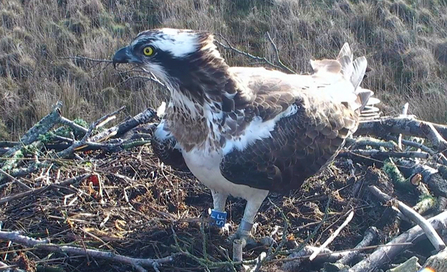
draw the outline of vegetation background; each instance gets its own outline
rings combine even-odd
[[[82,56],[99,59],[110,59],[115,50],[131,41],[139,31],[151,28],[166,27],[200,29],[220,34],[241,50],[274,60],[276,55],[265,35],[268,31],[279,49],[280,56],[285,64],[300,73],[310,72],[309,58],[335,57],[344,41],[350,43],[356,55],[366,55],[373,72],[364,82],[364,86],[375,91],[386,107],[385,112],[396,115],[405,101],[410,103],[410,113],[422,119],[445,123],[447,118],[447,0],[350,0],[320,0],[316,1],[288,0],[121,0],[0,0],[0,140],[17,139],[38,120],[49,112],[53,104],[60,99],[64,102],[63,115],[69,118],[82,118],[89,121],[125,105],[129,114],[135,114],[150,106],[158,106],[165,97],[155,84],[143,79],[126,80],[126,76],[115,71],[110,64],[98,63],[67,58],[71,56]],[[252,60],[220,48],[230,65],[260,65]]]

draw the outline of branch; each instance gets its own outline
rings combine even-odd
[[[282,63],[282,62],[279,56],[279,51],[276,45],[272,39],[269,33],[270,32],[266,32],[266,35],[269,41],[273,47],[275,51],[276,59],[276,60],[279,64],[279,65],[282,69],[287,71],[292,74],[295,74],[295,72],[291,69]]]
[[[336,229],[332,235],[331,233],[331,236],[314,252],[312,254],[309,258],[310,261],[314,260],[321,251],[322,250],[328,246],[338,235],[344,227],[346,227],[353,218],[354,214],[354,211],[351,211],[343,223],[337,230]]]
[[[10,196],[4,197],[0,199],[0,204],[6,203],[17,199],[23,198],[30,195],[36,196],[48,190],[57,186],[64,186],[77,183],[91,176],[91,174],[84,174],[82,175],[67,179],[61,182],[55,183],[42,187],[35,189],[30,190],[20,193],[15,194]]]
[[[76,151],[81,150],[85,147],[88,140],[95,128],[102,125],[109,120],[110,120],[116,116],[119,112],[125,109],[125,107],[124,106],[119,109],[98,119],[90,125],[87,131],[83,137],[80,141],[75,141],[70,147],[65,149],[65,150],[58,152],[57,155],[60,158],[65,158],[69,156],[75,152]]]
[[[119,137],[133,128],[139,125],[148,123],[153,120],[156,116],[156,112],[153,108],[149,108],[127,120],[118,125],[108,129],[102,132],[97,134],[89,139],[89,141],[94,142],[101,142],[110,138]]]
[[[447,138],[447,126],[443,125],[415,119],[407,117],[383,117],[378,119],[372,120],[365,122],[361,122],[355,134],[358,135],[374,135],[385,138],[389,133],[396,134],[402,134],[424,138],[428,137],[421,128],[421,125],[432,125],[436,130],[442,137]]]
[[[419,214],[413,210],[413,209],[402,202],[394,199],[397,203],[398,209],[407,217],[418,224],[423,230],[427,236],[427,237],[438,252],[443,249],[447,246],[446,245],[433,227],[428,221]],[[375,186],[369,186],[368,189],[378,198],[382,201],[389,201],[393,200],[390,196],[384,193],[379,189]]]
[[[83,255],[95,258],[100,258],[131,265],[139,271],[147,271],[142,267],[152,267],[157,271],[159,265],[166,263],[172,262],[177,255],[177,254],[162,258],[156,259],[146,258],[148,259],[130,257],[117,254],[112,252],[89,249],[71,246],[64,246],[50,243],[47,239],[39,240],[22,235],[18,232],[14,232],[0,231],[0,240],[10,241],[27,247],[32,247],[45,250],[52,252],[60,252],[77,255]]]
[[[381,267],[390,261],[396,256],[404,250],[413,245],[423,238],[425,233],[419,226],[415,226],[392,240],[384,246],[382,246],[377,250],[371,254],[368,258],[358,263],[349,270],[351,272],[368,272],[373,271]],[[447,211],[446,211],[438,215],[429,219],[428,220],[432,227],[439,230],[447,228]],[[412,244],[402,244],[402,243],[410,242]]]
[[[230,50],[235,52],[246,57],[253,59],[257,61],[260,61],[268,65],[281,70],[285,70],[288,72],[289,72],[289,68],[285,69],[279,65],[277,65],[268,60],[264,57],[255,56],[251,54],[240,50],[232,46],[230,42],[225,38],[221,35],[218,35],[225,41],[226,45],[221,42],[216,40],[215,42],[222,47],[227,50]],[[296,73],[294,72],[292,71],[292,73]]]
[[[57,124],[60,120],[60,109],[62,106],[62,102],[59,100],[53,108],[52,112],[43,118],[31,128],[27,132],[27,133],[20,138],[20,143],[7,151],[3,156],[8,158],[10,157],[23,146],[26,146],[31,144],[37,140],[39,136],[46,133]]]
[[[339,260],[338,259],[337,263],[345,264],[349,264],[360,252],[356,249],[360,249],[366,246],[369,246],[374,239],[376,239],[379,234],[377,228],[373,227],[369,227],[366,231],[366,232],[362,240],[358,243],[354,249],[354,251],[348,252],[348,254],[344,256]]]

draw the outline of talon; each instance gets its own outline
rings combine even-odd
[[[238,230],[237,232],[231,235],[227,238],[227,241],[230,243],[234,243],[235,240],[241,240],[242,244],[242,248],[245,248],[245,246],[253,247],[258,245],[257,241],[256,241],[252,235],[247,232],[245,233],[240,233],[242,232]]]

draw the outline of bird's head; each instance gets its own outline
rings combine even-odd
[[[172,29],[164,28],[141,32],[129,45],[118,50],[113,57],[113,62],[114,66],[121,63],[126,63],[133,64],[154,75],[169,87],[176,89],[184,88],[195,89],[194,91],[198,91],[196,86],[207,81],[209,72],[214,73],[214,76],[219,76],[213,68],[217,68],[226,65],[217,50],[213,42],[213,36],[208,33],[190,30]]]

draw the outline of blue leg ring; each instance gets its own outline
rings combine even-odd
[[[227,213],[225,212],[223,212],[212,209],[210,217],[211,217],[211,225],[214,225],[221,228],[225,226],[226,222]]]

